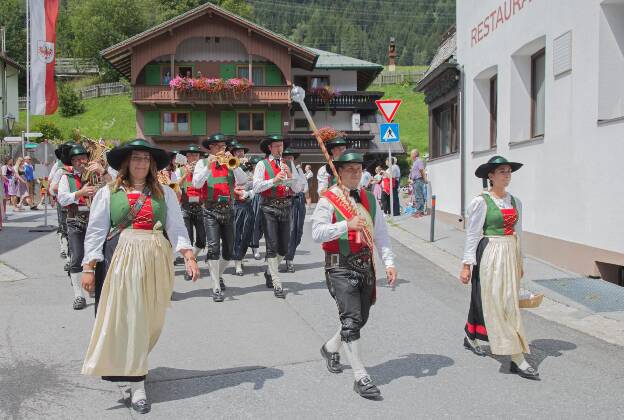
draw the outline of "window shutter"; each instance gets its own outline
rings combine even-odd
[[[220,130],[222,134],[229,135],[237,135],[237,130],[236,111],[221,111],[221,125]]]
[[[206,135],[207,131],[206,122],[206,111],[191,111],[190,115],[191,121],[191,135]]]
[[[266,125],[266,130],[267,134],[275,134],[280,135],[282,131],[281,129],[282,121],[281,111],[267,111],[266,116],[267,114],[266,120],[267,118]]]
[[[265,84],[269,86],[274,86],[283,85],[282,77],[282,73],[276,65],[272,64],[268,64],[266,67]]]
[[[236,65],[234,64],[221,64],[220,67],[220,77],[225,80],[238,77],[237,76],[236,71]]]
[[[145,68],[145,84],[147,85],[154,86],[161,85],[160,74],[160,65],[156,64],[148,64]]]
[[[160,111],[143,111],[143,134],[150,136],[161,135],[161,118]]]

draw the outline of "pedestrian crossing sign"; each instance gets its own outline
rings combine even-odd
[[[381,143],[387,143],[398,142],[400,141],[399,134],[399,123],[385,123],[380,125],[380,133]]]

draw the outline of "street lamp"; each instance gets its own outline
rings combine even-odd
[[[9,113],[4,116],[4,120],[6,121],[6,126],[8,130],[8,134],[11,135],[14,125],[16,117],[11,113]]]

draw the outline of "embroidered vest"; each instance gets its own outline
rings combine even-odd
[[[218,162],[213,162],[208,172],[206,198],[207,201],[212,202],[217,202],[220,197],[227,197],[229,201],[234,201],[234,177],[233,172],[223,165],[218,165]],[[205,159],[203,163],[207,164],[207,159]]]
[[[515,232],[515,226],[519,218],[518,211],[517,213],[515,199],[511,196],[511,201],[513,208],[509,209],[500,209],[488,194],[482,194],[487,206],[486,220],[484,224],[483,233],[486,236],[504,236],[513,235]]]
[[[81,181],[81,176],[77,174],[72,173],[68,173],[66,174],[67,178],[70,192],[73,193],[81,189],[82,188]],[[79,197],[78,201],[78,205],[84,205],[85,203],[84,197]],[[70,206],[72,205],[76,205],[74,204],[70,204]]]
[[[263,197],[278,198],[283,198],[289,196],[289,187],[283,185],[274,186],[262,192],[261,194]],[[261,161],[265,168],[265,180],[269,180],[275,178],[275,176],[281,172],[281,167],[278,167],[274,159],[269,161],[267,158]]]
[[[127,228],[152,230],[156,222],[160,221],[163,230],[165,226],[167,209],[164,198],[160,199],[155,199],[149,195],[146,200],[141,209],[133,221],[132,225]],[[111,191],[110,200],[110,213],[111,227],[115,227],[121,222],[140,196],[140,193],[132,193],[128,194],[123,190],[120,189],[115,192]]]
[[[339,253],[343,255],[347,255],[360,252],[364,247],[363,241],[357,242],[357,231],[349,230],[339,238],[322,244],[322,248],[325,252],[334,253]],[[340,196],[329,190],[324,193],[324,197],[334,206],[334,212],[331,223],[335,223],[350,219],[353,216],[339,197]],[[360,189],[361,206],[369,214],[374,226],[376,210],[376,203],[374,195],[364,189]]]
[[[186,173],[183,168],[180,168],[176,171],[178,172],[179,186],[182,193],[181,201],[184,203],[191,201],[195,202],[204,201],[207,199],[207,184],[204,184],[201,189],[194,188],[192,181],[193,177],[193,173]],[[196,199],[192,199],[191,197],[197,197]]]

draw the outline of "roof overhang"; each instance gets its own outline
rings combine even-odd
[[[436,78],[443,74],[446,70],[451,69],[457,69],[457,65],[453,63],[448,62],[444,62],[439,66],[429,73],[419,81],[417,85],[415,86],[414,91],[419,92],[423,92],[429,84],[433,82]]]
[[[0,61],[3,61],[9,65],[15,68],[19,71],[25,71],[25,67],[20,64],[6,55],[0,53]]]

